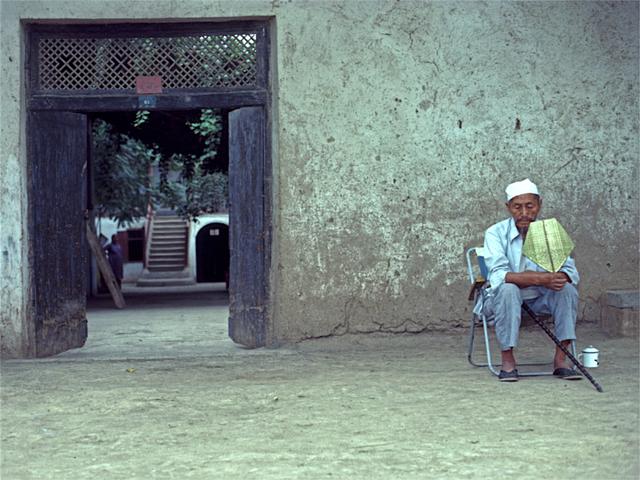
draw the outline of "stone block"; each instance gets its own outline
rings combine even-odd
[[[610,305],[606,307],[605,312],[601,319],[601,328],[608,334],[614,336],[622,336],[637,337],[639,333],[640,315],[640,310],[636,308],[618,308]]]
[[[640,309],[640,291],[636,290],[611,290],[607,292],[607,305],[618,308],[625,308]]]

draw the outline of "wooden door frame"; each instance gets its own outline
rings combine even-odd
[[[147,32],[157,35],[157,22],[134,24],[128,23],[104,25],[77,24],[73,25],[57,25],[29,23],[24,26],[26,50],[27,111],[64,111],[88,114],[104,112],[131,112],[143,109],[151,111],[194,110],[207,108],[231,110],[252,106],[263,108],[266,115],[263,188],[264,192],[263,205],[265,232],[263,261],[265,266],[264,278],[259,279],[264,285],[266,303],[264,317],[268,332],[272,331],[272,306],[271,273],[273,216],[272,145],[272,117],[270,81],[271,44],[270,19],[229,22],[161,23],[165,36],[178,32],[219,33],[223,31],[235,32],[246,31],[256,32],[260,39],[257,54],[258,68],[257,77],[260,85],[255,88],[231,89],[217,89],[173,92],[169,91],[155,96],[156,104],[152,107],[140,105],[140,95],[126,93],[100,94],[93,95],[86,92],[78,94],[53,94],[39,91],[33,79],[38,72],[36,49],[37,40],[47,34],[77,35],[101,33],[107,38],[134,34],[140,36]],[[28,234],[30,249],[34,231],[30,213]],[[29,205],[34,194],[30,185],[27,194]],[[29,128],[27,123],[26,142],[30,144]],[[27,164],[31,165],[32,161],[28,153]],[[267,334],[267,346],[272,342]]]

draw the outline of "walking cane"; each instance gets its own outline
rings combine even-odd
[[[567,348],[562,345],[560,341],[555,335],[531,309],[526,303],[523,303],[522,307],[547,334],[554,342],[573,363],[598,391],[602,393],[603,389],[585,368]]]

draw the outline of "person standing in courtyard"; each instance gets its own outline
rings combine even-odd
[[[122,285],[123,271],[123,258],[122,249],[118,242],[117,234],[113,234],[111,238],[111,243],[107,244],[104,248],[105,251],[108,255],[108,260],[114,275],[120,289]]]
[[[578,299],[577,286],[580,278],[573,259],[569,256],[558,272],[547,272],[522,254],[523,246],[530,224],[536,220],[542,206],[542,200],[537,186],[528,179],[509,184],[506,189],[506,206],[511,218],[496,223],[486,230],[484,241],[484,256],[488,273],[488,285],[484,300],[476,306],[489,318],[494,318],[496,336],[500,345],[502,363],[499,380],[505,382],[518,381],[518,373],[514,350],[517,346],[521,315],[521,306],[524,301],[536,314],[550,314],[554,317],[555,334],[566,349],[576,337],[575,333]],[[568,380],[576,380],[582,377],[569,366],[564,352],[556,346],[553,375]]]

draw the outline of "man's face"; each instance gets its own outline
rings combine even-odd
[[[526,234],[530,223],[536,220],[536,219],[541,207],[541,201],[540,197],[534,194],[524,194],[512,198],[506,205],[515,222],[518,229],[522,232]]]

